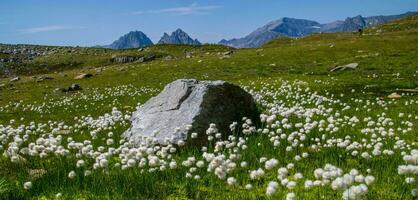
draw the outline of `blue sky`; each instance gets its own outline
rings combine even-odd
[[[198,38],[201,42],[217,42],[223,38],[230,39],[236,37],[241,37],[272,20],[282,17],[291,17],[315,20],[322,23],[345,19],[346,17],[360,14],[364,16],[399,14],[408,11],[418,11],[418,0],[267,0],[209,0],[205,1],[193,0],[76,0],[70,1],[58,0],[0,0],[0,43],[22,43],[56,45],[74,45],[87,46],[108,44],[131,30],[140,30],[147,34],[156,43],[165,31],[170,33],[177,28],[182,28],[194,38]]]

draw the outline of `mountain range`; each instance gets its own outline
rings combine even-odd
[[[285,17],[271,22],[259,28],[242,38],[227,40],[223,39],[218,44],[230,46],[238,48],[253,48],[258,47],[277,37],[283,36],[284,37],[302,37],[319,32],[349,32],[384,23],[407,16],[415,14],[417,12],[409,12],[399,15],[379,16],[364,17],[360,15],[353,17],[349,17],[342,21],[335,21],[330,23],[322,24],[318,22],[310,20],[289,18]]]
[[[344,21],[340,20],[329,23],[322,24],[313,20],[289,18],[287,17],[272,21],[265,25],[257,29],[246,36],[241,38],[228,40],[224,39],[217,43],[237,48],[254,48],[259,47],[273,39],[279,37],[303,37],[314,33],[323,32],[331,33],[336,32],[349,32],[384,23],[397,19],[415,14],[418,12],[408,12],[400,15],[380,16],[376,16],[364,17],[360,15],[353,17],[347,17]],[[132,31],[110,44],[111,45],[101,46],[106,48],[119,49],[135,48],[153,45],[153,43],[142,31]],[[192,39],[187,33],[180,29],[178,29],[170,34],[164,33],[160,40],[159,39],[158,44],[177,44],[200,45],[201,43],[196,39]]]
[[[147,35],[140,31],[131,31],[109,45],[102,46],[100,47],[115,49],[121,49],[136,48],[148,46],[153,45],[153,43],[147,36]],[[181,44],[196,45],[200,45],[201,43],[196,39],[192,39],[187,33],[180,29],[177,29],[169,35],[165,32],[159,41],[158,44]]]

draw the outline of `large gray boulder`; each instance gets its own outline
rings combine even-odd
[[[189,142],[190,134],[194,132],[198,134],[197,138],[193,139],[193,143],[204,144],[207,140],[206,130],[211,123],[215,123],[218,130],[225,136],[230,134],[229,125],[234,122],[240,122],[243,117],[247,117],[254,120],[258,119],[259,114],[252,96],[240,87],[224,81],[200,81],[192,79],[181,79],[168,84],[160,94],[152,98],[134,112],[131,119],[132,125],[124,134],[125,138],[129,139],[138,145],[142,143],[151,143],[165,144],[172,143],[176,144],[180,141]]]

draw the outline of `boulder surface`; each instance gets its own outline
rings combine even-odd
[[[160,94],[152,98],[134,112],[131,119],[132,125],[124,134],[125,138],[129,139],[138,145],[142,143],[154,143],[163,144],[172,143],[176,144],[180,141],[186,142],[192,132],[199,134],[195,140],[198,144],[207,142],[207,138],[206,131],[211,123],[215,123],[220,133],[224,136],[230,134],[229,125],[234,122],[240,122],[244,116],[253,120],[258,119],[259,115],[255,102],[251,95],[238,86],[229,83],[224,81],[200,81],[192,79],[179,79],[167,85]]]

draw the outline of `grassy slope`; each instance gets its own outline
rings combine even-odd
[[[300,39],[279,39],[271,42],[260,49],[237,49],[229,59],[219,59],[218,53],[229,49],[225,47],[213,46],[192,47],[168,45],[151,47],[149,51],[173,55],[178,59],[170,61],[158,60],[142,64],[109,65],[104,71],[92,78],[74,81],[72,77],[81,72],[95,72],[93,67],[102,66],[112,54],[137,54],[136,50],[117,52],[110,51],[105,53],[101,50],[95,55],[96,50],[86,49],[84,55],[72,55],[64,52],[58,56],[36,59],[40,63],[47,62],[48,67],[70,62],[82,62],[82,68],[73,68],[57,73],[48,74],[56,79],[37,83],[30,76],[23,76],[21,81],[17,82],[14,90],[0,89],[0,105],[19,101],[40,103],[45,96],[49,99],[60,98],[74,95],[54,92],[55,88],[67,86],[75,82],[80,83],[84,89],[83,93],[89,94],[95,88],[101,91],[108,87],[129,84],[139,87],[145,86],[160,89],[167,83],[178,78],[217,79],[227,80],[235,83],[248,84],[253,81],[267,81],[279,78],[292,81],[298,79],[308,82],[311,88],[321,93],[330,92],[334,94],[347,93],[352,89],[360,90],[365,89],[363,93],[350,94],[342,99],[348,101],[352,97],[374,98],[386,96],[397,88],[418,88],[417,70],[418,56],[418,15],[370,30],[362,37],[349,33],[319,34]],[[65,179],[69,170],[73,169],[74,159],[45,162],[34,160],[26,165],[18,166],[3,159],[0,162],[1,175],[11,181],[11,189],[8,198],[52,197],[59,191],[69,198],[90,198],[121,199],[125,197],[141,199],[146,198],[220,199],[255,198],[264,192],[264,186],[249,193],[238,188],[226,187],[224,183],[211,176],[205,177],[197,184],[192,180],[184,180],[184,172],[167,172],[150,175],[142,175],[134,171],[111,171],[109,176],[101,174],[92,177],[71,182]],[[394,181],[399,181],[397,177],[388,177],[400,162],[400,158],[392,160],[384,160],[368,163],[343,157],[337,161],[346,169],[354,167],[361,169],[369,167],[376,171],[387,166],[390,172],[378,175],[378,179],[389,179],[378,184],[368,197],[370,199],[389,199],[398,198],[409,192],[403,186],[390,184]],[[71,122],[74,116],[86,115],[99,116],[111,110],[113,98],[97,102],[97,106],[82,110],[77,110],[70,114],[66,111],[59,109],[52,109],[52,113],[43,115],[29,112],[6,113],[0,114],[0,124],[8,124],[9,120],[24,117],[23,122],[57,120]],[[48,168],[48,174],[37,180],[33,189],[29,193],[22,190],[21,185],[27,176],[26,168],[41,168]],[[309,159],[311,166],[297,166],[309,175],[314,168],[322,166],[326,162],[337,162],[333,156],[320,153]],[[268,146],[257,147],[256,143],[260,141],[265,142],[265,138],[256,137],[249,146],[257,156],[278,154]],[[134,99],[122,96],[119,100],[121,109],[126,110],[149,98],[153,94],[148,94]],[[358,62],[361,67],[353,71],[329,73],[330,69],[337,65]],[[302,188],[298,193],[304,198],[314,198],[325,195],[330,199],[335,194],[330,190],[304,194]],[[326,86],[314,83],[314,80],[332,81],[332,85]],[[185,58],[184,51],[195,51],[193,58]],[[183,157],[194,153],[192,149],[177,155]],[[397,111],[411,111],[409,106],[400,106]],[[284,156],[282,162],[291,162],[292,156]],[[120,133],[127,127],[120,127],[114,132]],[[7,83],[9,79],[1,79],[0,83]],[[413,106],[412,110],[416,115],[418,108]],[[359,118],[368,114],[358,113]],[[383,32],[376,34],[380,28]],[[260,186],[267,185],[263,181]],[[338,151],[330,152],[337,155]],[[408,139],[417,141],[414,137]],[[257,198],[267,198],[261,195]],[[409,98],[416,99],[416,95]]]

